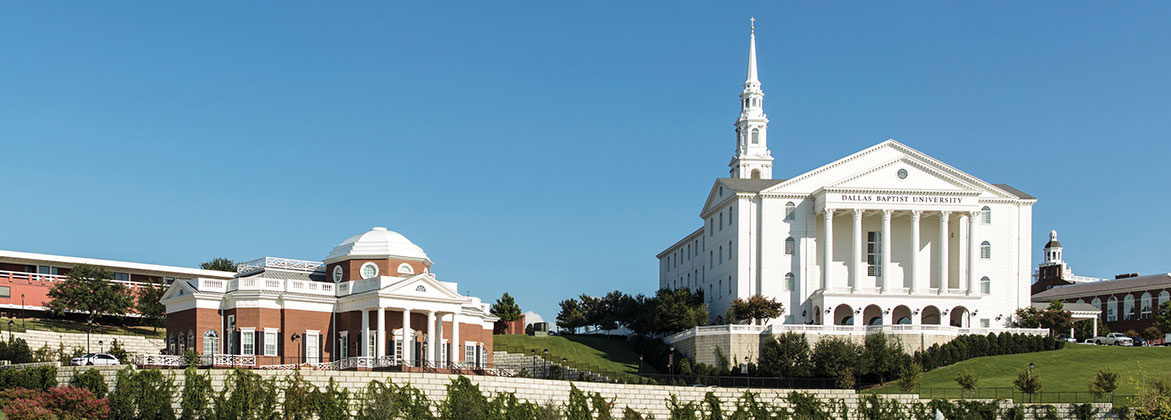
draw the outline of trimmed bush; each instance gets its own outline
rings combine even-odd
[[[101,373],[95,369],[91,368],[83,372],[75,374],[71,382],[72,386],[83,388],[92,392],[96,398],[104,398],[108,391],[108,387]]]

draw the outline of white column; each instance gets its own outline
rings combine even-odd
[[[436,324],[436,317],[434,311],[427,311],[428,333],[427,340],[428,352],[424,352],[423,356],[427,362],[436,362],[439,358],[434,356],[437,349],[436,342],[437,331]]]
[[[863,210],[859,209],[853,209],[852,240],[852,265],[851,276],[853,280],[851,287],[851,293],[857,292],[861,285],[862,280],[868,277],[862,260],[862,247],[863,243],[862,232],[862,222]]]
[[[938,292],[940,294],[944,294],[948,287],[948,229],[949,211],[940,211],[940,231],[939,258],[940,286]]]
[[[385,308],[379,307],[377,310],[377,329],[378,329],[376,337],[376,356],[379,357],[386,356],[386,337],[387,339],[385,320]]]
[[[462,359],[463,353],[463,347],[459,337],[459,325],[457,321],[457,314],[453,313],[451,321],[452,327],[451,349],[449,351],[449,355],[452,363],[458,363]]]
[[[360,347],[360,355],[363,357],[370,357],[369,350],[369,334],[370,330],[369,319],[369,310],[363,309],[362,311],[362,323],[361,321],[362,328],[358,343]]]
[[[833,247],[833,215],[834,209],[826,208],[823,215],[824,221],[823,255],[822,276],[822,289],[828,291],[832,286],[831,274]]]
[[[967,261],[967,268],[968,294],[971,295],[975,294],[979,291],[977,283],[976,268],[977,256],[979,252],[975,234],[977,219],[980,212],[973,212],[968,219],[968,238]]]
[[[402,339],[402,353],[401,358],[406,365],[411,365],[411,361],[413,354],[413,343],[411,339],[411,332],[410,321],[411,309],[403,309],[403,316]]]
[[[958,250],[957,255],[957,280],[958,288],[966,291],[970,291],[967,260],[969,231],[968,226],[968,214],[964,212],[959,214],[959,218],[958,229],[959,231],[957,243]]]
[[[911,284],[910,293],[917,293],[921,287],[918,274],[918,263],[920,236],[920,227],[921,211],[917,210],[912,210],[911,215],[911,237],[910,260],[910,268],[909,266]]]
[[[891,222],[892,210],[882,210],[882,224],[881,253],[882,255],[880,276],[882,283],[882,293],[886,293],[890,292],[892,280],[888,274],[891,272]],[[885,323],[887,326],[891,323]]]

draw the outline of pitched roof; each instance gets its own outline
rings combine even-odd
[[[1095,307],[1091,304],[1087,303],[1063,303],[1064,309],[1073,312],[1101,312],[1101,309]],[[1048,309],[1049,305],[1049,302],[1043,302],[1035,301],[1030,305],[1036,309],[1043,310]]]
[[[324,272],[313,272],[293,271],[269,269],[247,274],[239,277],[242,278],[253,277],[274,279],[287,280],[316,281],[327,281]]]
[[[992,184],[995,186],[1007,192],[1016,196],[1021,199],[1026,200],[1036,200],[1036,197],[1026,193],[1006,184]]]
[[[757,193],[769,187],[782,183],[786,179],[749,179],[727,178],[718,178],[717,182],[729,188],[736,193]]]
[[[1120,279],[1081,283],[1055,287],[1033,295],[1033,301],[1045,301],[1058,298],[1087,297],[1131,290],[1171,288],[1171,272],[1152,275]]]

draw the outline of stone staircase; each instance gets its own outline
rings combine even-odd
[[[111,343],[115,340],[128,352],[134,354],[158,354],[166,347],[163,339],[148,338],[141,336],[101,334],[89,334],[90,351],[99,352],[110,349]],[[58,332],[30,330],[31,331],[13,333],[14,338],[22,338],[27,342],[31,350],[35,351],[46,345],[51,349],[55,350],[63,343],[66,352],[70,352],[76,347],[86,348],[87,338],[85,333],[62,333]]]
[[[516,372],[524,371],[526,377],[541,378],[548,378],[554,376],[570,379],[582,379],[593,382],[614,382],[611,378],[594,372],[568,367],[561,369],[561,364],[547,361],[538,356],[500,351],[493,351],[493,367],[506,369]]]

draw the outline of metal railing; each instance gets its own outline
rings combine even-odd
[[[657,374],[646,374],[640,375],[652,379],[658,384],[684,386],[706,386],[748,388],[791,389],[835,389],[839,388],[837,379],[831,378],[791,378],[769,377],[729,376],[692,376]]]
[[[1014,388],[1000,387],[985,387],[971,390],[965,390],[961,388],[921,388],[917,391],[922,399],[971,399],[994,400],[1010,400],[1020,403],[1045,403],[1049,404],[1082,403],[1098,403],[1125,404],[1135,396],[1109,393],[1098,395],[1084,391],[1043,391],[1029,395]]]

